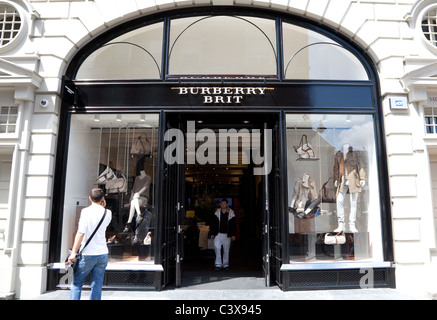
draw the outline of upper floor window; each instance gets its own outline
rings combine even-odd
[[[161,79],[161,73],[162,49],[163,33],[163,22],[150,25],[126,33],[103,45],[89,56],[80,67],[76,77],[78,79],[100,79],[104,80],[117,79]]]
[[[432,45],[437,46],[437,9],[435,8],[426,12],[422,20],[422,29],[425,36]]]
[[[21,28],[22,24],[21,18],[17,10],[13,7],[9,5],[4,3],[0,3],[0,47],[3,47],[10,43],[14,38],[16,38]]]
[[[178,76],[191,75],[203,75],[209,76],[220,75],[276,77],[277,72],[276,31],[275,20],[248,17],[232,16],[207,16],[205,17],[194,17],[172,20],[171,27],[169,49],[169,74]]]
[[[285,79],[329,80],[369,80],[368,75],[361,61],[353,54],[339,43],[317,32],[288,23],[283,23],[284,69]]]
[[[15,133],[18,115],[18,107],[14,106],[0,106],[0,134],[11,133]]]
[[[260,78],[279,79],[369,81],[369,75],[363,63],[345,44],[318,31],[288,22],[279,23],[281,19],[230,15],[206,15],[200,16],[167,18],[163,21],[140,27],[129,31],[103,44],[88,56],[79,67],[75,79],[84,80],[159,79],[193,77]]]
[[[425,132],[428,134],[436,134],[437,132],[437,108],[433,107],[425,107],[424,110],[425,128]]]

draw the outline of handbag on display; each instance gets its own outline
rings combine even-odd
[[[106,182],[106,186],[105,186],[107,194],[114,193],[123,193],[127,192],[127,181],[126,177],[122,174],[121,173],[122,177],[113,179]]]
[[[320,188],[320,192],[319,197],[322,203],[336,203],[336,199],[337,189],[334,184],[334,179],[331,177],[323,184],[321,190]],[[328,183],[331,182],[331,184]]]
[[[133,143],[131,149],[131,155],[139,155],[150,154],[151,152],[151,144],[146,135],[144,134],[139,136],[138,136]]]
[[[316,155],[314,150],[311,145],[308,141],[307,135],[303,134],[301,138],[298,146],[293,146],[294,149],[297,154],[298,152],[299,158],[297,159],[316,159]]]
[[[340,232],[336,234],[325,233],[324,243],[327,245],[340,245],[345,243],[346,242],[346,238],[343,232]]]
[[[110,180],[116,178],[116,176],[112,169],[108,166],[107,167],[101,174],[100,174],[96,180],[97,184],[105,184]]]
[[[151,245],[152,240],[151,237],[151,232],[148,232],[144,240],[143,244],[146,245]]]
[[[76,258],[73,263],[73,264],[70,265],[70,268],[71,266],[74,272],[76,271],[80,262],[82,258],[82,253],[85,248],[90,242],[99,228],[103,221],[106,215],[107,211],[107,209],[105,209],[104,213],[101,219],[93,232],[90,237],[85,244],[81,250],[76,254]],[[72,249],[69,249],[67,259],[66,257],[65,263],[68,264],[68,258],[71,254],[72,253]]]

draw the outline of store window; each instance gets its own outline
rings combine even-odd
[[[283,23],[284,73],[286,79],[321,80],[353,80],[362,81],[369,80],[368,75],[361,61],[348,50],[337,42],[317,32],[288,23]]]
[[[381,230],[381,215],[373,116],[344,114],[338,115],[314,114],[288,114],[286,119],[287,131],[287,164],[288,177],[290,263],[303,262],[383,261]],[[330,237],[337,235],[337,239]]]
[[[161,73],[162,50],[163,32],[163,23],[162,22],[140,28],[122,35],[104,45],[90,55],[83,63],[77,73],[76,79],[84,80],[133,79],[161,79]]]
[[[18,115],[18,107],[16,106],[0,106],[0,134],[14,133],[16,132],[16,128]]]
[[[93,188],[99,187],[105,190],[106,207],[112,211],[112,220],[106,231],[106,235],[109,252],[110,263],[137,263],[150,264],[154,262],[154,243],[156,212],[156,203],[155,188],[157,179],[156,174],[156,169],[158,154],[158,132],[159,114],[127,114],[72,114],[71,121],[65,188],[64,215],[62,237],[62,253],[66,252],[72,246],[80,215],[81,209],[89,205],[88,195]]]
[[[218,75],[249,76],[267,76],[276,77],[277,72],[276,33],[276,25],[274,20],[249,17],[229,16],[207,16],[203,17],[192,17],[172,20],[169,45],[169,74],[173,76],[201,75],[208,76]]]

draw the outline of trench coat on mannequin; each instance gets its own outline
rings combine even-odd
[[[361,192],[361,186],[360,181],[366,179],[366,175],[363,157],[358,152],[354,151],[352,147],[349,147],[345,158],[343,152],[339,151],[335,154],[334,167],[334,181],[337,181],[339,183],[337,192],[343,192],[346,180],[345,177],[346,172],[348,173],[349,187],[349,193],[354,193]]]

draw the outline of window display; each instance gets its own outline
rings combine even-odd
[[[382,261],[382,251],[378,178],[375,146],[373,116],[369,115],[330,115],[308,114],[288,114],[287,119],[287,159],[289,207],[290,262],[319,262],[353,260]]]
[[[155,203],[156,167],[158,155],[158,132],[159,114],[114,114],[78,115],[74,114],[71,118],[70,140],[69,144],[64,207],[64,216],[62,252],[66,252],[71,245],[76,231],[81,209],[89,205],[87,195],[91,189],[99,187],[105,190],[106,207],[112,211],[112,220],[106,231],[110,263],[153,263],[154,259],[153,241],[156,219],[155,215],[156,209]]]

